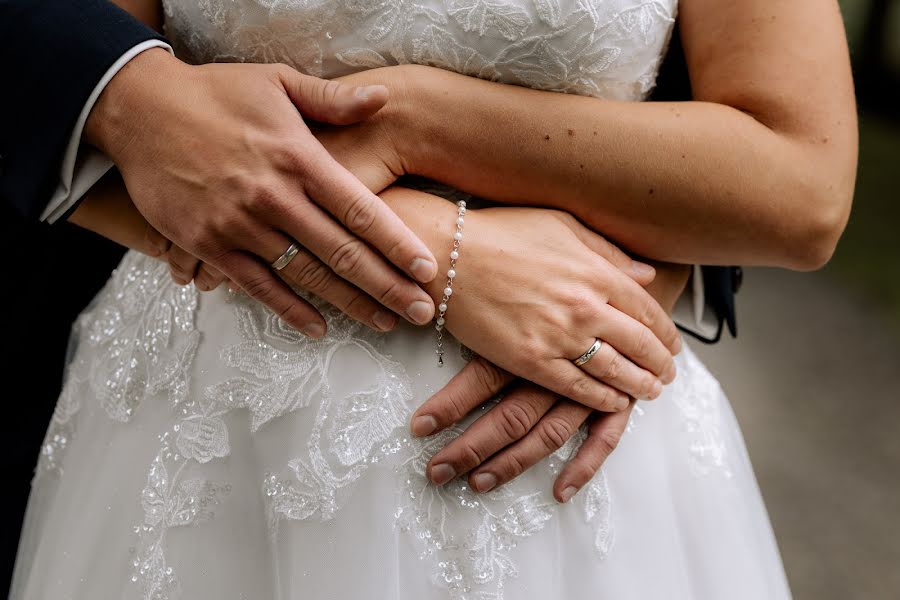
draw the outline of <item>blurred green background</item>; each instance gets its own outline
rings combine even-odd
[[[819,273],[795,273],[774,269],[748,269],[737,300],[739,337],[711,347],[691,344],[722,383],[739,418],[774,527],[794,595],[797,600],[900,600],[900,0],[841,0],[854,64],[860,119],[860,158],[857,189],[850,223],[831,263]]]

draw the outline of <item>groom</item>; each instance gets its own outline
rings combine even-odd
[[[260,203],[247,207],[248,193],[227,184],[226,175],[238,169],[240,154],[217,153],[207,176],[216,183],[195,191],[174,176],[186,147],[221,150],[247,130],[248,115],[240,111],[233,90],[254,90],[265,83],[265,76],[249,74],[244,82],[223,82],[215,89],[194,86],[182,76],[162,37],[105,0],[85,0],[75,3],[46,0],[0,0],[0,63],[6,68],[5,89],[0,98],[0,200],[31,221],[62,221],[113,162],[139,194],[133,198],[140,211],[170,239],[220,270],[299,329],[315,337],[319,321],[268,267],[284,249],[263,245],[260,237],[246,232],[267,232],[275,209],[307,236],[296,239],[314,255],[333,257],[343,247],[366,249],[355,256],[360,268],[348,269],[337,259],[328,266],[339,268],[345,278],[384,302],[388,309],[418,324],[430,321],[432,308],[423,312],[416,302],[432,302],[415,284],[435,277],[437,265],[429,252],[381,201],[334,161],[299,123],[294,147],[283,149],[295,159],[296,170],[286,174],[273,160],[268,166],[270,188],[254,190]],[[297,109],[308,119],[344,124],[366,117],[383,93],[381,89],[358,90],[297,74],[289,103],[259,106],[259,112],[285,123],[297,123]],[[62,234],[52,233],[33,254],[20,246],[16,248],[34,282],[59,283],[61,275],[87,273],[89,264],[73,269],[62,264],[69,248],[53,246]],[[704,335],[718,340],[724,320],[734,332],[732,270],[709,270],[695,281],[716,310]],[[7,490],[25,490],[27,479],[15,475],[33,467],[36,440],[3,435],[6,456]],[[192,99],[200,108],[218,107],[214,129],[199,119],[167,119],[166,93]],[[46,425],[46,410],[29,397],[18,398],[22,419],[36,421],[38,432]],[[35,307],[28,316],[24,305],[12,314],[18,323],[47,322],[48,314]],[[15,548],[14,536],[3,534],[0,560],[11,569]],[[62,302],[75,294],[58,294],[59,286],[46,285],[56,292],[50,310],[55,315],[67,313]],[[42,359],[68,334],[67,327],[56,327],[56,342],[43,340]],[[10,216],[4,218],[4,226],[24,236]],[[365,275],[376,271],[395,274],[375,281]],[[148,128],[163,145],[146,144]],[[326,240],[313,234],[325,227],[332,233]],[[21,366],[45,363],[31,355]],[[105,278],[111,261],[97,268]],[[14,506],[11,529],[19,528]],[[11,373],[28,372],[9,363]],[[9,426],[28,432],[19,421]],[[46,232],[29,229],[34,235],[47,236]],[[48,390],[47,405],[56,399]],[[19,287],[35,295],[35,287]],[[81,308],[78,300],[68,313]]]

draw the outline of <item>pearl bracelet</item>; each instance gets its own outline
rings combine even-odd
[[[453,291],[452,287],[454,278],[456,277],[456,264],[459,257],[459,248],[463,234],[464,216],[466,212],[466,203],[463,199],[457,202],[458,214],[456,221],[456,230],[453,236],[453,242],[452,249],[450,253],[450,264],[447,273],[447,282],[443,294],[441,302],[438,307],[438,314],[435,326],[437,332],[436,347],[437,345],[436,353],[438,357],[438,366],[441,367],[444,365],[443,357],[444,353],[443,346],[443,332],[445,321],[445,315],[448,307],[448,303]]]

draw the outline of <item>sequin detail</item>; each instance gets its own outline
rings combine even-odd
[[[641,100],[653,86],[661,56],[674,22],[677,0],[337,0],[319,1],[291,0],[201,0],[197,2],[165,0],[166,31],[180,55],[194,62],[283,62],[311,75],[330,78],[365,69],[409,63],[435,66],[476,77],[547,90],[622,100]]]

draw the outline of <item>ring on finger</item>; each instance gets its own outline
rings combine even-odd
[[[603,343],[599,338],[595,338],[595,340],[591,346],[580,356],[573,361],[574,365],[580,367],[588,362],[598,353],[601,348]]]
[[[276,271],[280,271],[286,267],[294,258],[299,253],[299,245],[293,241],[284,253],[275,260],[270,266]]]

